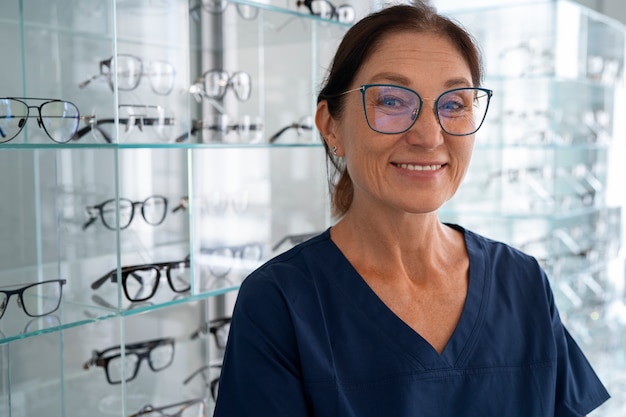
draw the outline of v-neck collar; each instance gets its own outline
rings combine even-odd
[[[394,313],[378,296],[369,286],[330,238],[330,230],[325,232],[331,245],[340,255],[341,263],[346,264],[340,269],[348,272],[337,277],[336,283],[342,287],[346,294],[350,294],[350,299],[381,332],[404,353],[426,370],[453,368],[461,366],[474,346],[482,321],[482,314],[487,281],[485,275],[487,258],[484,250],[474,234],[456,225],[448,225],[463,233],[469,258],[469,279],[467,295],[460,319],[453,333],[441,354],[427,341]]]

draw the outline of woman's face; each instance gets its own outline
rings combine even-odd
[[[423,106],[415,123],[408,131],[397,134],[383,134],[372,130],[365,119],[361,91],[349,92],[345,98],[345,108],[339,120],[328,119],[327,130],[320,128],[330,146],[337,145],[337,154],[345,158],[347,168],[354,185],[354,197],[351,210],[363,206],[407,213],[428,213],[436,210],[455,194],[467,170],[473,149],[474,135],[464,136],[452,136],[442,130],[434,110],[434,100],[447,90],[463,87],[474,87],[469,66],[451,42],[442,36],[429,33],[402,32],[389,35],[378,45],[356,75],[351,89],[374,83],[399,85],[416,91],[423,100]]]

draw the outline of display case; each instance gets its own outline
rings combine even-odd
[[[0,35],[5,46],[0,81],[0,215],[0,308],[0,416],[126,416],[166,406],[165,414],[202,409],[211,416],[228,318],[236,291],[246,274],[266,260],[329,225],[324,153],[312,123],[316,92],[336,46],[351,22],[343,15],[317,16],[295,2],[152,0],[13,0],[0,3]]]
[[[458,194],[444,208],[441,219],[458,223],[494,239],[504,241],[536,257],[548,274],[562,319],[587,356],[612,395],[612,399],[591,414],[606,417],[624,416],[626,409],[626,306],[623,247],[623,211],[625,196],[620,183],[625,174],[623,161],[626,132],[624,128],[624,63],[626,27],[572,1],[551,1],[491,2],[483,7],[454,8],[451,1],[441,3],[440,10],[461,22],[477,37],[485,58],[485,86],[495,91],[486,121],[477,136],[472,165]]]

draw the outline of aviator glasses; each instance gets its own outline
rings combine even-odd
[[[434,101],[435,114],[442,129],[448,134],[456,136],[464,136],[474,134],[483,123],[493,91],[487,89],[470,87],[452,89],[444,92],[436,98],[423,98],[415,91],[406,87],[387,84],[367,84],[355,89],[344,92],[343,94],[358,91],[362,93],[364,112],[369,127],[374,131],[385,134],[398,134],[408,131],[416,121],[426,100]]]

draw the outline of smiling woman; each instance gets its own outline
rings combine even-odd
[[[318,99],[316,119],[329,162],[332,203],[337,222],[331,228],[264,264],[243,282],[234,311],[222,370],[215,416],[354,417],[382,416],[535,417],[582,417],[610,397],[560,320],[547,277],[535,259],[500,242],[493,241],[456,225],[440,223],[438,209],[456,193],[470,164],[476,134],[486,116],[493,91],[481,86],[480,56],[471,36],[460,26],[418,1],[412,6],[390,6],[356,23],[344,37]]]

